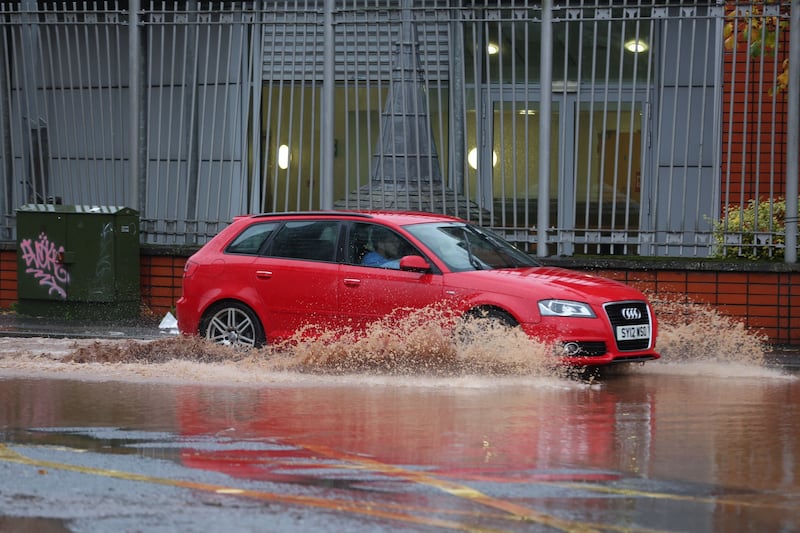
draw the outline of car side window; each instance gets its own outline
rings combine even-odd
[[[399,261],[403,256],[419,254],[415,248],[403,237],[397,233],[385,227],[374,224],[354,223],[351,229],[348,250],[348,263],[357,265],[395,269],[399,269]]]
[[[335,261],[337,245],[339,234],[339,222],[332,220],[320,220],[318,221],[291,221],[284,224],[277,232],[271,243],[266,255],[276,257],[320,261]]]
[[[349,235],[348,251],[346,260],[348,264],[360,265],[365,255],[369,252],[370,224],[357,223],[352,225]]]
[[[279,224],[274,223],[261,223],[250,225],[235,238],[228,246],[225,251],[227,253],[249,255],[257,255],[268,238]]]

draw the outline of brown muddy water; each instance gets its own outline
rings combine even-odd
[[[338,334],[258,351],[236,353],[191,339],[172,338],[146,343],[0,339],[0,531],[206,531],[215,527],[252,531],[363,530],[654,531],[800,531],[800,376],[795,369],[770,364],[761,338],[708,309],[664,306],[659,347],[664,359],[599,374],[572,374],[555,364],[548,349],[506,330],[481,331],[466,343],[453,341],[428,315],[380,325],[363,340]]]

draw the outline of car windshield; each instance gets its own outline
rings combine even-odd
[[[404,228],[423,243],[444,262],[451,271],[487,270],[517,268],[539,266],[535,259],[515,247],[489,230],[468,224],[456,222],[450,223],[429,223],[409,225]]]

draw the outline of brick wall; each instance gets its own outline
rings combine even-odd
[[[725,314],[741,319],[747,327],[764,332],[773,343],[800,345],[800,270],[781,264],[758,265],[747,263],[742,265],[705,263],[701,266],[691,263],[681,265],[667,260],[639,262],[632,260],[621,262],[577,259],[554,261],[562,266],[588,271],[632,285],[656,298],[710,304]],[[174,310],[175,303],[180,296],[185,256],[153,255],[143,253],[141,257],[141,290],[143,306],[157,317]],[[0,308],[7,309],[16,302],[17,263],[15,250],[0,250]]]
[[[757,197],[785,195],[788,112],[788,101],[786,92],[773,93],[783,60],[788,56],[790,31],[784,29],[780,34],[780,43],[778,53],[774,55],[767,53],[763,59],[749,56],[747,42],[742,42],[733,50],[726,50],[723,56],[722,135],[722,203],[728,197],[731,203],[738,204],[742,194],[746,200]]]
[[[762,332],[774,343],[800,345],[800,275],[800,271],[782,272],[741,272],[719,271],[668,270],[646,271],[624,270],[595,270],[596,274],[621,281],[636,287],[657,298],[709,304],[723,314],[740,318],[747,328]]]
[[[181,294],[183,269],[187,258],[164,255],[143,255],[140,260],[141,292],[143,305],[158,316],[162,316],[167,312],[175,312],[175,304]]]
[[[17,299],[17,259],[15,250],[0,250],[0,309],[5,309],[11,306]]]

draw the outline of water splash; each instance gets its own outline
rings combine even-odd
[[[563,374],[565,370],[547,345],[534,341],[521,331],[495,322],[482,320],[461,321],[450,311],[437,305],[419,310],[401,310],[396,314],[374,323],[364,332],[342,331],[326,331],[312,338],[302,331],[286,342],[266,349],[255,357],[265,356],[273,368],[305,372],[338,373],[366,372],[452,376],[471,374],[490,375],[519,375],[552,376]]]
[[[418,310],[402,310],[369,326],[366,331],[313,331],[309,328],[299,331],[289,340],[259,349],[237,350],[211,343],[202,338],[181,336],[147,342],[133,341],[110,343],[98,341],[77,348],[61,360],[73,363],[164,363],[170,361],[185,361],[211,363],[237,363],[265,370],[337,375],[359,373],[398,375],[461,376],[469,375],[555,377],[565,375],[569,370],[563,367],[549,346],[531,339],[520,330],[485,320],[461,321],[449,310],[436,305]]]
[[[462,322],[450,311],[437,305],[419,310],[400,310],[395,314],[373,324],[365,331],[314,331],[305,328],[287,341],[255,350],[236,350],[213,344],[197,337],[173,337],[145,343],[130,341],[113,344],[98,342],[77,349],[63,360],[70,362],[137,363],[160,363],[175,361],[234,364],[270,372],[287,372],[323,375],[363,374],[455,377],[472,375],[496,376],[566,377],[573,371],[561,365],[549,346],[531,339],[520,330],[485,321]],[[763,365],[767,347],[765,336],[747,329],[740,321],[722,314],[710,306],[689,301],[653,299],[653,305],[660,324],[657,349],[662,355],[662,363],[723,362],[755,366]],[[660,364],[654,361],[644,368]]]
[[[767,337],[762,333],[746,328],[742,321],[723,314],[710,305],[694,302],[690,300],[664,299],[653,299],[651,302],[659,322],[659,335],[657,341],[657,350],[661,353],[663,361],[674,362],[717,362],[738,363],[746,365],[763,365],[765,356],[768,351]]]

